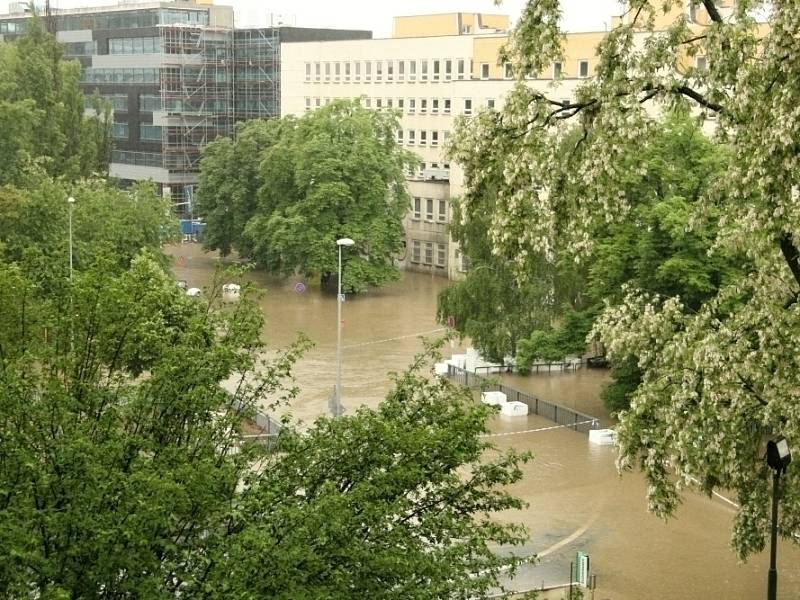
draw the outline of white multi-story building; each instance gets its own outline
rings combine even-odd
[[[449,238],[450,200],[461,193],[463,176],[457,165],[450,163],[442,150],[458,115],[470,115],[485,107],[501,107],[514,82],[510,66],[499,61],[500,49],[508,41],[509,17],[501,15],[449,13],[434,15],[395,17],[392,38],[383,39],[313,42],[281,45],[281,115],[300,115],[340,98],[361,98],[365,108],[399,110],[402,114],[397,141],[420,157],[419,167],[407,178],[412,202],[405,220],[406,252],[399,262],[405,268],[456,278],[467,269],[457,247]],[[596,49],[606,31],[570,33],[566,39],[563,61],[555,63],[546,71],[526,83],[559,100],[571,99],[578,84],[593,74],[597,65]],[[684,9],[676,7],[673,14],[664,15],[659,26],[667,27]],[[705,58],[697,55],[694,65],[702,68]]]

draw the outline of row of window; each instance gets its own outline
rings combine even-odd
[[[407,177],[410,179],[435,180],[445,180],[449,179],[450,169],[450,164],[446,163],[430,162],[432,163],[420,162],[418,165],[409,167],[406,172]],[[446,219],[446,212],[443,211],[439,214],[445,214]]]
[[[400,129],[397,132],[397,143],[400,145],[417,146],[427,146],[438,147],[441,141],[442,145],[448,139],[449,131],[445,130],[420,130],[410,129],[406,130]]]
[[[97,54],[97,41],[83,42],[68,42],[62,44],[65,58],[88,57]]]
[[[343,62],[305,62],[305,80],[319,82],[378,81],[439,81],[462,80],[471,78],[472,68],[472,61],[467,59],[424,60],[391,60]],[[589,59],[577,60],[575,76],[581,78],[589,78]],[[570,76],[562,61],[553,62],[551,77],[555,79]],[[489,79],[492,65],[486,61],[479,65],[479,79]],[[512,63],[503,63],[503,78],[512,79],[514,75]],[[455,73],[453,69],[454,63],[456,67]]]
[[[124,84],[149,83],[157,83],[159,80],[159,68],[94,68],[90,67],[83,70],[82,75],[82,83]]]
[[[448,115],[452,113],[453,105],[451,98],[376,98],[362,97],[362,105],[366,108],[385,109],[392,109],[396,108],[410,115],[415,114],[441,114]],[[305,111],[325,105],[336,99],[315,97],[305,97]],[[460,107],[462,114],[471,115],[473,111],[473,98],[462,98]],[[486,106],[492,110],[495,106],[495,99],[486,99]]]
[[[139,139],[142,141],[155,141],[160,142],[162,139],[162,130],[161,126],[141,123],[139,126]],[[112,125],[112,135],[114,139],[127,140],[129,137],[129,124],[126,122],[114,122]]]
[[[411,251],[411,262],[426,265],[433,265],[435,260],[435,266],[445,268],[447,257],[447,249],[445,244],[430,242],[419,240],[412,240]],[[435,258],[434,255],[434,248],[435,250]]]
[[[160,25],[185,24],[208,25],[208,12],[204,10],[148,9],[132,11],[117,11],[102,13],[92,13],[55,16],[57,31],[142,28]],[[22,33],[27,30],[29,19],[11,19],[0,22],[0,34],[8,34]]]
[[[441,223],[447,223],[447,205],[446,200],[441,199],[437,201],[431,198],[426,198],[414,197],[412,205],[413,209],[413,219],[418,220],[424,219],[431,222],[435,220]],[[434,208],[438,208],[438,212],[434,216]]]
[[[134,54],[150,54],[161,53],[162,50],[160,37],[135,37],[131,38],[109,38],[109,54],[123,54],[127,55]]]
[[[472,61],[468,59],[422,59],[418,60],[392,60],[329,62],[305,62],[305,81],[316,81],[381,81],[446,81],[454,79],[460,80],[469,78],[472,68]]]

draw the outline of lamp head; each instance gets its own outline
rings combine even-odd
[[[769,467],[778,472],[784,472],[792,460],[791,452],[788,445],[788,441],[784,438],[780,438],[777,440],[768,440],[766,456]]]
[[[355,245],[355,241],[349,238],[339,238],[341,239],[337,239],[336,244],[339,246],[345,246],[347,247]]]

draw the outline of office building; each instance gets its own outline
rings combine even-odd
[[[180,215],[190,215],[192,191],[197,182],[201,149],[216,137],[231,135],[236,121],[279,116],[281,42],[371,38],[371,32],[280,27],[236,29],[233,8],[204,1],[175,0],[156,2],[123,2],[115,6],[55,10],[46,24],[64,45],[66,59],[79,60],[82,66],[82,88],[90,107],[92,94],[98,93],[110,102],[113,110],[112,139],[114,142],[109,174],[124,183],[151,179],[163,195],[172,197]],[[12,39],[24,32],[31,17],[26,4],[12,5],[12,14],[0,16],[0,39]]]

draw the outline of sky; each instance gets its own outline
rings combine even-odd
[[[373,31],[375,37],[390,37],[392,17],[400,15],[452,12],[482,12],[508,14],[515,21],[525,4],[525,0],[503,0],[501,6],[495,6],[494,0],[215,0],[219,4],[233,5],[239,26],[264,26],[281,20],[285,23],[298,26],[367,29]],[[610,22],[611,16],[620,13],[620,2],[616,0],[562,0],[565,28],[570,31],[603,30]],[[68,8],[117,4],[119,0],[51,0],[51,6],[58,8]],[[9,0],[0,0],[0,14],[8,12]],[[37,0],[36,4],[43,4],[43,0]]]

